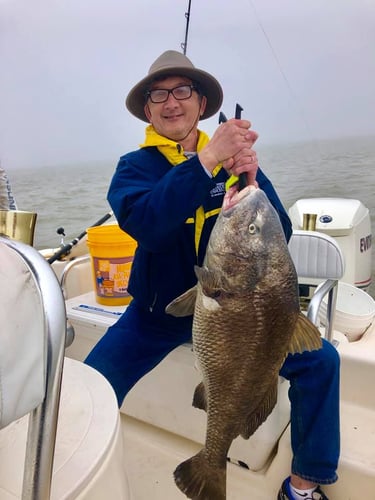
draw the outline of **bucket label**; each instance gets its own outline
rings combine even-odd
[[[93,257],[93,265],[97,296],[105,298],[111,297],[114,298],[119,298],[130,297],[127,290],[132,263],[133,258],[131,257],[108,258],[98,257]]]

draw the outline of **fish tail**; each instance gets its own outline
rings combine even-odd
[[[174,478],[177,486],[188,498],[196,500],[226,500],[226,468],[215,468],[210,465],[206,457],[203,449],[197,454],[179,465],[174,472]]]

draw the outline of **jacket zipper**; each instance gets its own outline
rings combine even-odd
[[[153,310],[157,300],[157,293],[155,293],[154,298],[154,299],[150,305],[149,307],[149,311],[152,312],[153,312]]]

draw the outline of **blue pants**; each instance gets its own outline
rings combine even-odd
[[[291,404],[291,440],[293,455],[292,472],[305,479],[321,484],[330,484],[337,480],[336,470],[338,462],[340,445],[339,432],[339,357],[335,348],[324,340],[322,349],[301,354],[288,355],[279,374],[290,381],[289,397]],[[191,340],[191,324],[187,322],[186,327],[172,328],[173,320],[161,318],[156,322],[152,314],[140,309],[133,300],[117,323],[110,328],[89,354],[85,362],[103,374],[113,386],[120,407],[126,395],[139,379],[160,363],[166,355],[178,346]]]

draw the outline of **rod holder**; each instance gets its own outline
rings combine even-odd
[[[14,240],[20,241],[33,247],[34,233],[37,216],[37,213],[15,210],[0,210],[0,234],[4,235]]]
[[[307,230],[314,231],[316,230],[316,224],[317,214],[313,214],[305,213],[303,215],[303,230]]]

